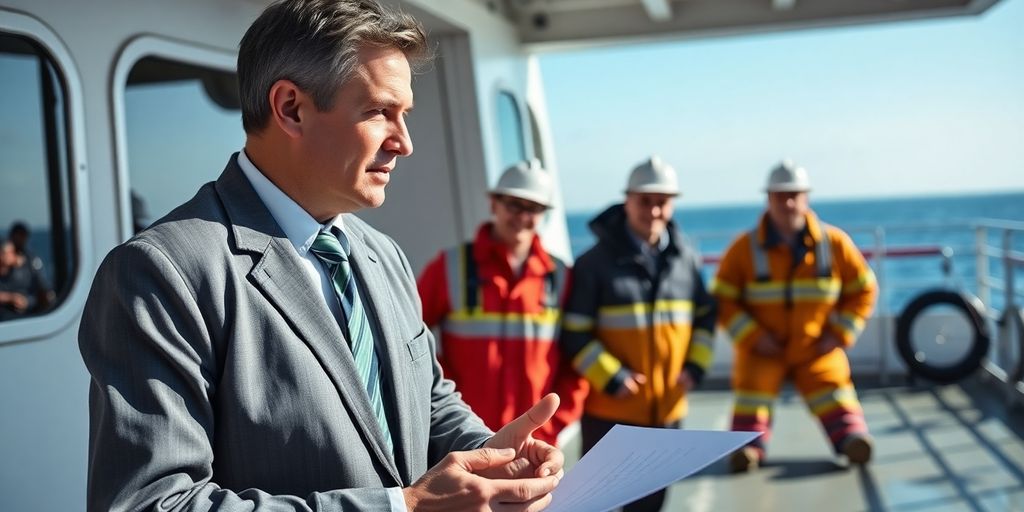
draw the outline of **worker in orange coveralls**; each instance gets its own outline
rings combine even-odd
[[[809,407],[821,423],[836,453],[846,456],[851,463],[862,464],[870,460],[873,444],[853,385],[846,350],[854,344],[872,310],[878,292],[874,276],[858,249],[843,231],[820,222],[809,206],[808,195],[810,187],[807,171],[785,160],[769,173],[767,210],[755,228],[736,239],[725,253],[711,290],[719,300],[719,324],[726,329],[736,349],[732,380],[735,393],[732,430],[764,432],[757,440],[732,454],[729,467],[736,473],[758,467],[764,456],[764,444],[770,436],[773,405],[784,379],[791,378]]]
[[[552,419],[532,435],[554,445],[560,431],[579,418],[588,387],[561,356],[557,342],[560,328],[561,305],[569,276],[564,263],[546,251],[537,233],[552,202],[552,188],[550,175],[535,161],[514,166],[502,173],[496,186],[489,191],[492,219],[479,227],[474,240],[443,251],[426,266],[418,282],[425,324],[432,327],[440,325],[439,356],[446,377],[454,380],[463,398],[491,429],[497,429],[526,411],[548,392],[556,392],[561,399],[559,408]]]

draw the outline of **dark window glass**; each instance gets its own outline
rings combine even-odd
[[[130,71],[124,91],[127,155],[133,226],[137,232],[193,196],[201,185],[218,177],[232,153],[240,150],[244,142],[244,133],[241,127],[236,74],[152,57],[147,57],[136,63]]]
[[[498,106],[497,111],[498,131],[500,139],[501,159],[501,170],[521,161],[527,160],[523,126],[517,102],[511,94],[502,91],[498,96]]]
[[[75,257],[69,182],[71,163],[69,158],[66,89],[62,76],[48,52],[32,40],[11,34],[0,34],[0,170],[0,322],[45,313],[65,298],[77,267]]]

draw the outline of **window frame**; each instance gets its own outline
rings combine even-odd
[[[151,35],[135,37],[126,44],[117,57],[111,84],[111,95],[114,114],[114,136],[118,213],[121,241],[126,241],[134,235],[130,189],[130,173],[128,162],[128,153],[126,127],[125,94],[127,79],[133,67],[140,61],[146,58],[159,58],[185,64],[236,73],[237,54],[223,50]]]
[[[65,103],[66,157],[68,212],[71,221],[70,232],[72,239],[70,254],[73,259],[73,272],[62,301],[43,314],[0,322],[0,347],[21,342],[45,340],[62,331],[79,318],[93,277],[93,250],[87,174],[83,96],[80,76],[68,50],[57,34],[39,20],[28,15],[0,9],[0,33],[27,38],[46,51],[62,83]]]
[[[502,171],[503,172],[508,165],[514,165],[514,162],[507,165],[504,161],[503,134],[501,122],[501,106],[502,98],[506,97],[512,102],[518,126],[518,135],[523,153],[520,161],[531,159],[531,143],[527,133],[522,101],[517,93],[510,88],[498,86],[494,97],[495,113],[495,123],[496,133],[498,140],[497,154],[500,168],[496,170],[495,181]]]

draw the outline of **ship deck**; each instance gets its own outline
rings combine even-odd
[[[833,455],[821,429],[792,388],[784,391],[776,407],[775,428],[763,466],[747,474],[731,474],[724,459],[671,487],[664,511],[755,511],[768,510],[891,511],[1024,511],[1024,407],[1009,405],[1005,395],[993,385],[974,377],[956,385],[940,386],[921,384],[887,386],[859,384],[858,391],[875,444],[874,459],[863,467],[850,466]],[[728,389],[694,392],[685,428],[708,430],[728,429],[732,396]],[[578,455],[578,436],[566,448],[567,458],[574,460]]]

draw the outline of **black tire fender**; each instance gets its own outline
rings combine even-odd
[[[935,289],[924,292],[916,297],[906,306],[897,319],[896,343],[899,353],[912,374],[929,380],[944,384],[955,382],[971,374],[979,368],[983,359],[987,356],[991,341],[989,330],[984,316],[985,306],[978,298],[968,293],[944,289]],[[962,312],[972,326],[973,334],[970,348],[962,358],[950,365],[937,366],[918,360],[911,339],[912,326],[926,309],[936,305],[948,305]]]

